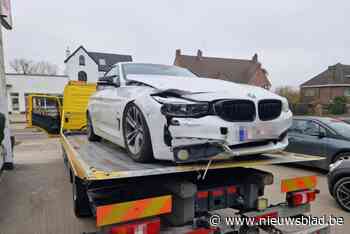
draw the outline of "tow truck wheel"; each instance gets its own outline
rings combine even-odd
[[[333,194],[334,194],[335,199],[341,208],[345,210],[346,211],[350,212],[350,177],[345,177],[336,182],[336,183],[334,186]]]
[[[79,179],[74,177],[73,180],[72,186],[73,194],[73,202],[74,212],[77,217],[88,217],[92,216],[92,213],[89,204],[88,196],[87,195],[86,190]]]
[[[94,131],[92,121],[90,116],[88,112],[87,114],[87,132],[88,140],[91,141],[100,141],[101,139],[101,137],[97,136]]]

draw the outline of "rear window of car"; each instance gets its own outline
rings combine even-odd
[[[350,126],[349,124],[344,122],[341,120],[334,119],[330,118],[325,118],[327,119],[321,120],[325,123],[336,132],[340,135],[344,136],[345,137],[350,138]]]

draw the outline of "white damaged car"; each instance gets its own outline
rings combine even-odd
[[[98,82],[97,92],[89,99],[87,115],[88,129],[88,139],[93,142],[104,138],[124,148],[132,159],[139,162],[148,162],[154,159],[163,160],[170,160],[179,163],[210,159],[222,153],[231,156],[258,154],[282,150],[288,145],[287,130],[291,126],[292,114],[286,99],[259,87],[238,84],[221,80],[197,77],[186,69],[174,66],[138,63],[118,63]]]

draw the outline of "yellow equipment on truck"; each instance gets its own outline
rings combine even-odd
[[[59,134],[60,128],[72,130],[81,130],[86,127],[86,112],[88,100],[92,93],[96,91],[96,83],[88,83],[76,81],[70,81],[65,87],[63,97],[54,95],[31,94],[27,98],[27,110],[26,114],[27,124],[28,127],[38,127],[44,130],[50,134]]]

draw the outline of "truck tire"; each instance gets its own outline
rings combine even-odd
[[[73,177],[72,189],[73,193],[73,206],[76,217],[91,217],[92,215],[91,209],[90,207],[86,189],[79,178],[75,177]]]
[[[95,134],[93,126],[90,115],[91,114],[87,113],[87,136],[89,141],[100,141],[101,139],[101,137],[100,137]]]
[[[150,162],[154,160],[153,156],[153,152],[149,130],[149,129],[144,116],[141,110],[133,103],[129,103],[126,107],[123,116],[123,136],[126,150],[128,154],[134,161],[143,163]],[[136,133],[137,134],[131,134]]]

